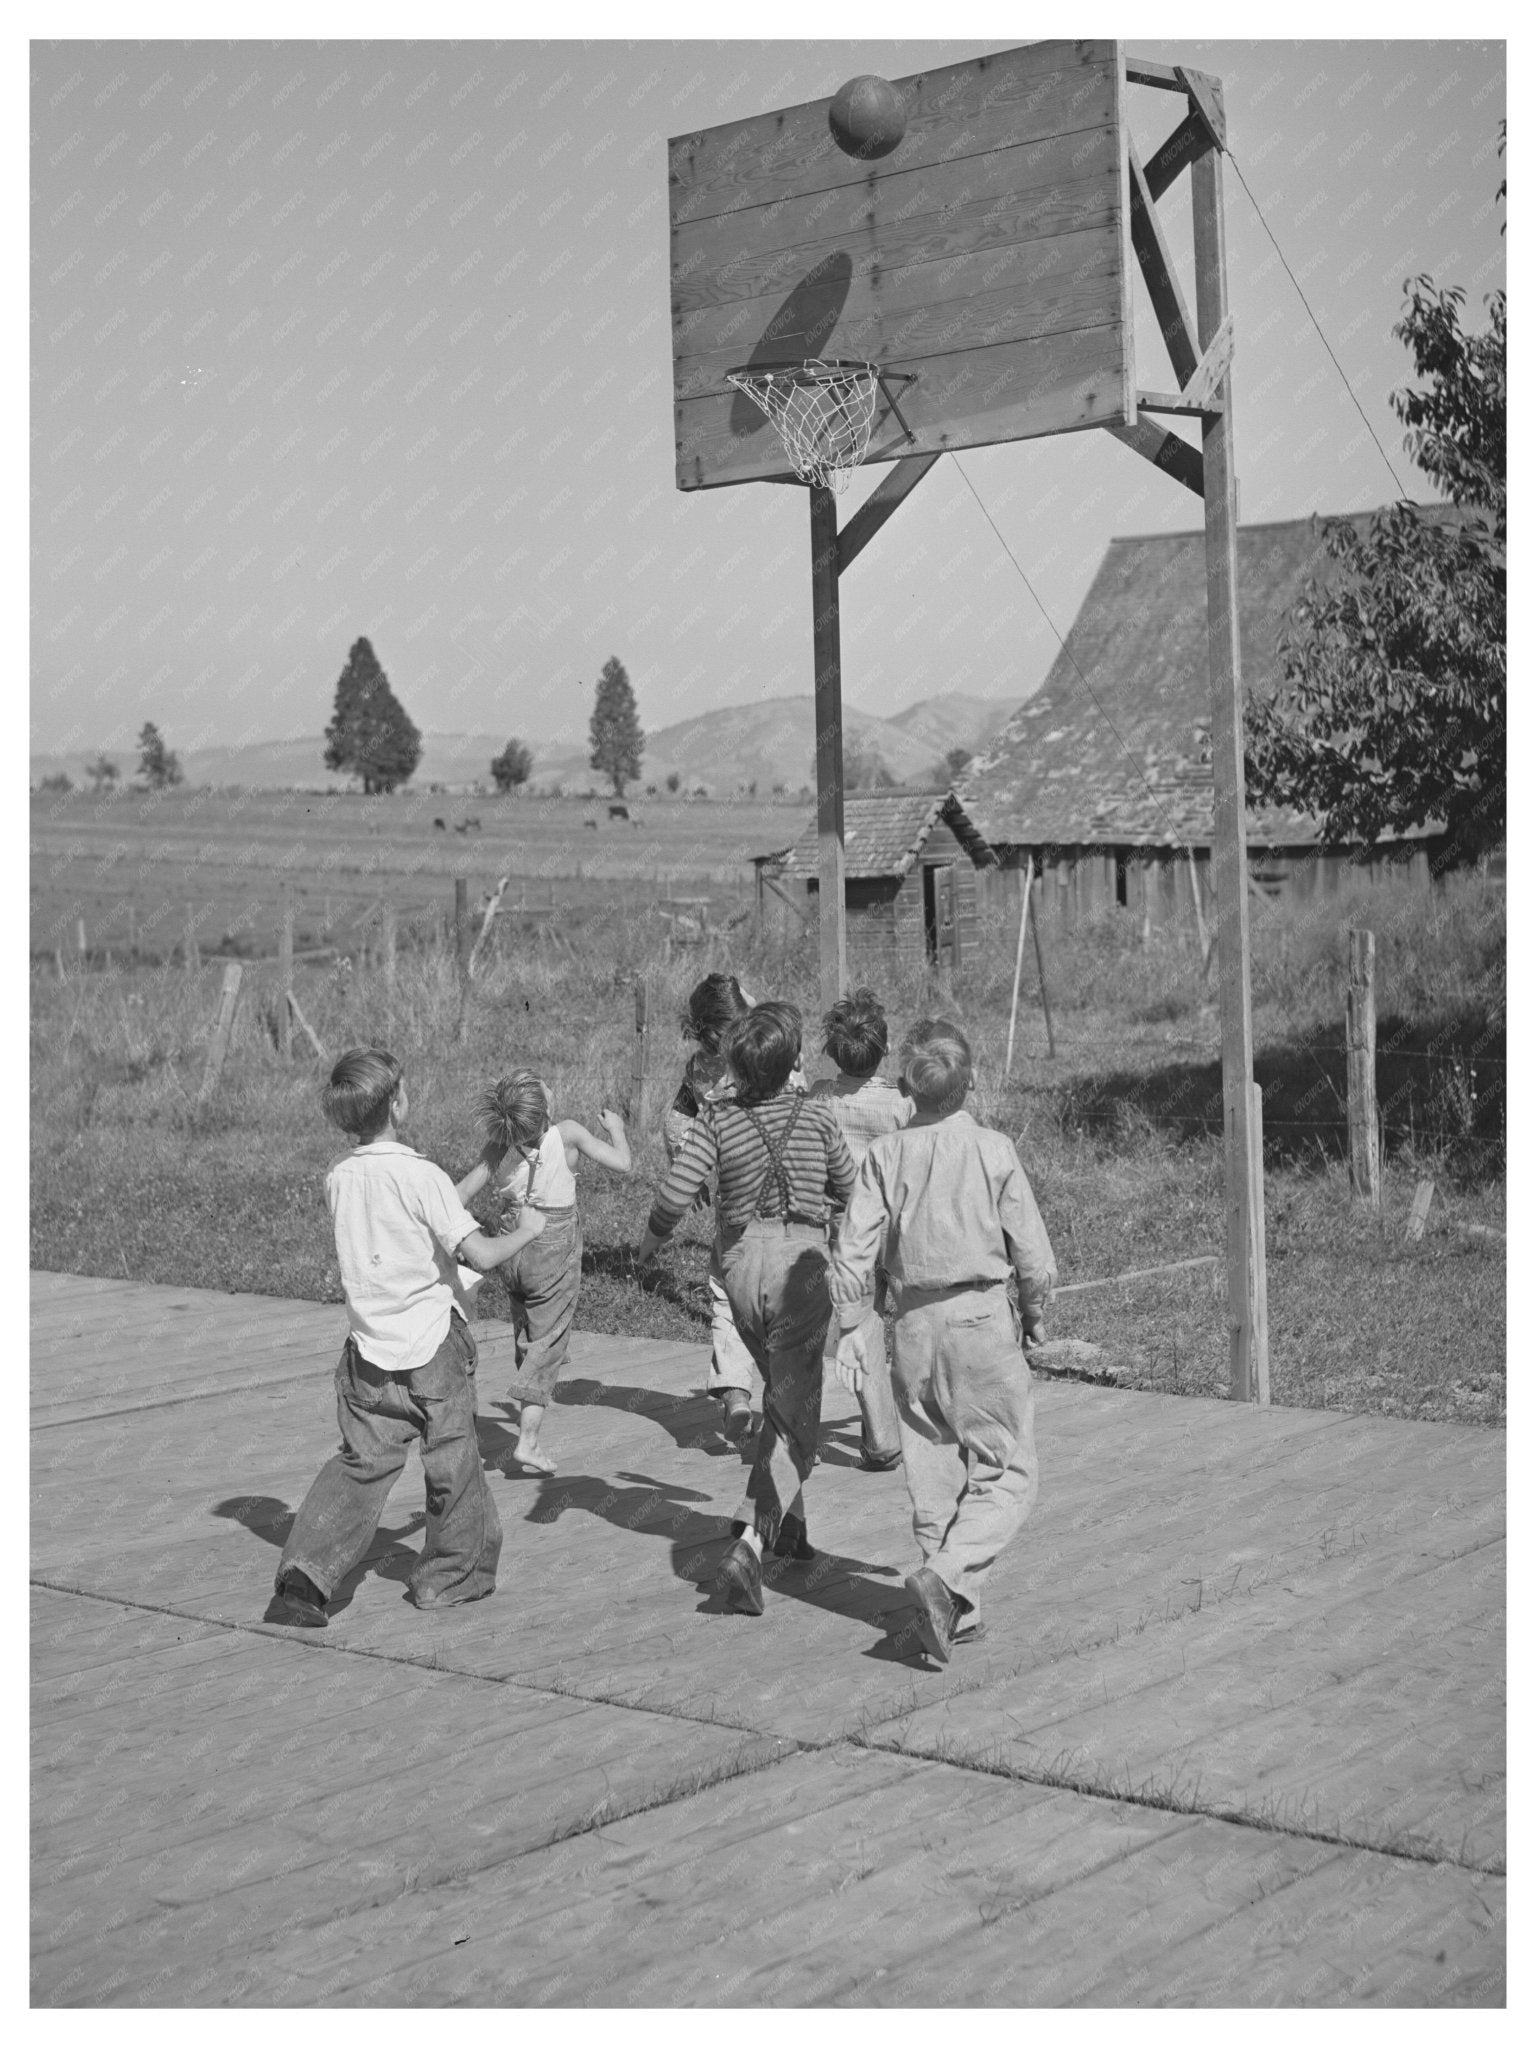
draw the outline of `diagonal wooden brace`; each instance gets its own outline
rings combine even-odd
[[[926,454],[899,458],[876,488],[852,516],[837,537],[836,566],[839,576],[938,460],[941,450]]]
[[[1208,129],[1202,117],[1191,111],[1156,150],[1145,166],[1145,178],[1150,197],[1155,201],[1161,198],[1184,168],[1211,146]]]
[[[1134,141],[1127,139],[1130,179],[1130,205],[1132,242],[1180,389],[1186,387],[1199,365],[1199,353],[1193,338],[1195,330],[1186,307],[1159,218]]]
[[[1204,465],[1202,453],[1179,436],[1148,421],[1139,421],[1134,425],[1109,423],[1106,430],[1198,496],[1204,497]]]
[[[1223,88],[1220,80],[1212,75],[1187,67],[1175,66],[1176,75],[1189,97],[1191,117],[1199,117],[1207,132],[1211,146],[1224,153],[1226,147],[1226,122]]]
[[[1201,416],[1219,414],[1224,408],[1218,394],[1219,387],[1229,368],[1233,350],[1233,318],[1228,314],[1185,388],[1174,394],[1143,390],[1137,392],[1137,411]]]

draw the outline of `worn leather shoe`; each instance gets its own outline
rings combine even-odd
[[[739,1390],[729,1389],[723,1396],[723,1409],[720,1426],[722,1433],[728,1442],[739,1446],[750,1433],[752,1425],[752,1415],[749,1397]]]
[[[904,1581],[916,1607],[916,1623],[923,1648],[940,1664],[948,1664],[958,1608],[948,1589],[932,1570],[925,1566]]]
[[[757,1554],[743,1538],[732,1543],[720,1562],[716,1580],[717,1588],[734,1611],[760,1616],[763,1611],[761,1567]]]
[[[324,1597],[303,1572],[291,1568],[279,1581],[264,1618],[266,1622],[305,1628],[325,1628],[328,1624]]]
[[[807,1525],[802,1518],[787,1513],[782,1517],[778,1535],[770,1547],[774,1555],[784,1559],[799,1562],[813,1561],[818,1554],[808,1541]],[[730,1523],[730,1532],[733,1538],[741,1538],[749,1525],[744,1521],[734,1520]]]

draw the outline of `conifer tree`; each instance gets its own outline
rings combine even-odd
[[[421,734],[396,698],[367,637],[355,641],[336,687],[335,705],[331,722],[326,729],[325,767],[361,778],[365,794],[386,793],[410,778],[421,758]]]
[[[610,778],[615,797],[622,799],[626,783],[638,777],[645,741],[639,722],[635,697],[626,670],[616,655],[603,665],[590,725],[589,766]]]

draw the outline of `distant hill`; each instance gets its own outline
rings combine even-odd
[[[723,707],[648,733],[640,782],[661,787],[675,773],[684,789],[725,796],[756,785],[758,795],[815,787],[813,699],[806,694]],[[852,774],[857,763],[870,776],[878,765],[896,782],[927,783],[939,778],[944,753],[959,744],[976,750],[1004,726],[1016,703],[949,693],[914,704],[888,720],[845,706],[845,744]],[[186,751],[181,756],[186,781],[193,786],[325,789],[341,781],[322,767],[323,738],[315,736]],[[490,783],[489,762],[505,743],[505,735],[425,733],[422,760],[410,786],[461,788]],[[584,746],[535,746],[533,786],[546,790],[557,784],[572,795],[605,786],[587,765]],[[67,773],[77,786],[85,786],[85,766],[98,749],[61,754],[33,754],[29,766],[34,787],[50,774]],[[126,780],[137,761],[134,748],[123,748],[113,756]]]

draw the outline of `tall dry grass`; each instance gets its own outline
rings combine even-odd
[[[1265,1108],[1271,1319],[1276,1399],[1485,1420],[1503,1415],[1503,1264],[1496,1241],[1457,1235],[1460,1219],[1502,1223],[1503,891],[1464,877],[1426,901],[1374,892],[1287,920],[1253,906],[1253,1014]],[[276,965],[249,962],[221,1087],[206,1112],[195,1105],[218,999],[220,968],[34,976],[32,988],[33,1263],[52,1267],[335,1300],[339,1293],[321,1186],[343,1144],[319,1114],[322,1067],[299,1034],[287,1059],[276,1048]],[[603,1106],[635,1113],[635,981],[648,986],[650,1063],[636,1176],[583,1175],[588,1263],[581,1314],[584,1327],[703,1341],[706,1221],[690,1218],[652,1291],[639,1290],[627,1262],[663,1163],[655,1131],[684,1063],[679,1017],[695,979],[717,966],[735,970],[751,994],[795,1000],[807,1017],[808,1065],[817,1072],[818,965],[813,932],[759,931],[752,920],[668,957],[662,917],[609,913],[502,934],[463,1006],[454,954],[439,940],[401,949],[392,989],[377,966],[302,967],[298,998],[329,1055],[363,1042],[389,1044],[412,1076],[410,1141],[457,1174],[476,1156],[475,1099],[489,1078],[526,1064],[550,1081],[561,1113],[592,1124]],[[966,1022],[979,1056],[978,1113],[1017,1139],[1067,1278],[1090,1278],[1222,1248],[1224,1220],[1218,1017],[1192,933],[1139,934],[1124,917],[1044,939],[1059,1055],[1048,1060],[1031,953],[1027,955],[1012,1074],[1003,1074],[1016,923],[1004,906],[984,922],[983,942],[954,978],[911,968],[879,978],[895,1041],[920,1014],[945,1010]],[[1134,1385],[1213,1394],[1225,1387],[1226,1341],[1221,1302],[1204,1281],[1188,1276],[1062,1303],[1055,1329],[1107,1345]],[[1383,1212],[1375,1218],[1353,1203],[1344,1166],[1342,1026],[1349,922],[1377,931],[1381,1094],[1391,1110]],[[1407,1247],[1401,1232],[1416,1181],[1427,1172],[1439,1190],[1424,1241]]]

